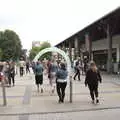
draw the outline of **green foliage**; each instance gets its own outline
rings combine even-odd
[[[30,51],[29,57],[31,61],[32,60],[33,60],[36,55],[42,50],[46,48],[49,48],[51,46],[50,43],[46,42],[43,42],[40,47],[33,47]],[[48,58],[46,59],[50,58],[50,55],[52,54],[48,53],[44,53],[46,54],[42,55],[40,59],[41,59]]]
[[[50,59],[51,57],[51,52],[48,52],[44,54],[38,59],[43,60],[45,59],[43,58]]]
[[[2,51],[2,60],[17,60],[18,57],[19,59],[21,52],[21,48],[22,48],[20,39],[19,38],[19,37],[14,31],[10,30],[5,30],[3,33],[1,30],[0,35],[0,44],[1,42],[0,47]]]
[[[39,51],[40,48],[38,47],[33,47],[30,51],[29,57],[31,61],[32,60],[33,60],[35,56],[36,56]]]
[[[3,53],[1,47],[0,49],[0,60],[2,60],[2,57]]]

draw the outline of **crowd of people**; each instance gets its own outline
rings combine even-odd
[[[66,86],[67,86],[67,80],[68,74],[66,62],[60,61],[59,62],[54,59],[49,60],[45,60],[41,61],[39,60],[36,62],[32,62],[26,61],[26,62],[22,59],[21,58],[18,64],[12,61],[8,62],[0,62],[0,81],[2,80],[2,76],[4,76],[4,80],[8,87],[15,86],[15,75],[18,74],[18,70],[21,78],[26,72],[26,74],[30,73],[30,67],[31,67],[35,76],[35,83],[37,86],[37,92],[39,92],[43,93],[44,91],[43,87],[44,75],[47,75],[47,79],[49,80],[49,84],[51,89],[51,93],[55,93],[55,88],[59,98],[58,102],[61,103],[63,103],[64,102]],[[99,71],[96,65],[93,61],[88,64],[84,63],[84,65],[79,58],[78,60],[75,61],[74,66],[74,71],[75,73],[73,77],[73,80],[76,80],[77,75],[78,77],[78,81],[81,81],[80,74],[85,75],[85,86],[88,86],[90,92],[91,100],[92,98],[92,103],[99,103],[98,94],[98,89],[99,81],[101,84],[102,80],[102,79]],[[19,67],[19,71],[18,69]]]
[[[20,74],[20,76],[23,76],[25,73],[25,68],[26,70],[26,75],[29,71],[30,74],[29,66],[30,68],[30,64],[27,60],[26,62],[22,60],[21,60],[17,63],[18,62],[8,61],[4,62],[0,62],[0,77],[2,78],[3,75],[4,77],[4,82],[7,87],[15,86],[15,76],[16,74]]]
[[[51,87],[51,92],[53,93],[55,92],[55,88],[56,88],[58,96],[59,96],[59,103],[63,103],[64,101],[65,94],[65,90],[67,85],[67,79],[68,73],[66,68],[66,64],[62,62],[59,62],[59,64],[56,60],[52,59],[54,60],[48,60],[44,65],[42,61],[38,61],[36,64],[34,63],[35,66],[33,72],[34,70],[35,78],[35,82],[37,86],[37,91],[39,92],[40,89],[41,93],[43,93],[43,75],[44,75],[43,73],[44,69],[47,74],[48,80],[49,78],[49,83]]]
[[[11,84],[14,86],[15,84],[15,63],[11,61],[12,62],[0,62],[0,73],[1,79],[3,74],[4,76],[4,80],[5,84],[9,87],[11,87]],[[11,82],[12,82],[13,83],[11,83]]]
[[[41,86],[41,94],[43,91],[43,86],[42,88],[43,82],[43,72],[46,68],[49,81],[49,85],[50,83],[52,93],[54,93],[56,86],[56,90],[59,98],[59,103],[64,102],[65,92],[65,91],[67,84],[67,80],[68,72],[66,67],[66,63],[61,62],[57,63],[54,59],[52,60],[48,60],[46,64],[46,66],[44,62],[40,61],[38,61],[35,66],[35,62],[34,64],[34,70],[33,70],[35,74],[35,77],[37,88],[38,93]],[[92,98],[92,103],[99,103],[98,94],[98,89],[99,81],[101,84],[102,80],[102,79],[99,71],[95,63],[95,62],[91,61],[93,62],[85,63],[83,66],[81,63],[80,59],[77,59],[74,68],[75,73],[73,77],[74,80],[76,80],[77,75],[78,77],[78,81],[82,80],[80,78],[81,72],[83,76],[84,74],[85,76],[85,86],[88,86],[90,92],[91,100]]]

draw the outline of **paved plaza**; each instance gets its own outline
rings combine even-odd
[[[97,120],[95,119],[110,120],[119,119],[120,115],[120,80],[118,75],[108,75],[104,73],[102,76],[103,80],[103,83],[99,85],[100,99],[100,104],[92,104],[91,101],[89,94],[88,88],[84,86],[84,76],[81,76],[81,81],[73,81],[73,103],[69,103],[70,94],[69,89],[70,91],[69,82],[67,87],[66,92],[65,102],[62,104],[58,104],[58,98],[56,92],[53,94],[51,93],[48,78],[47,80],[47,75],[44,76],[44,93],[39,93],[37,92],[33,73],[20,77],[18,74],[16,77],[16,83],[15,87],[7,88],[9,87],[6,88],[7,100],[7,106],[3,106],[3,105],[2,91],[0,87],[0,120],[52,120],[80,120],[78,119],[87,120]]]

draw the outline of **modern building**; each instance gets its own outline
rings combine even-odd
[[[120,7],[119,7],[103,17],[81,30],[76,33],[68,38],[64,40],[55,46],[68,52],[71,59],[72,61],[74,58],[81,57],[81,59],[84,59],[84,55],[85,57],[86,55],[89,60],[93,60],[102,68],[106,70],[110,73],[112,72],[115,64],[118,66],[118,65],[120,61]]]

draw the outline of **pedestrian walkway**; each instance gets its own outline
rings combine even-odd
[[[2,98],[2,92],[0,89],[0,120],[48,120],[46,119],[53,120],[63,120],[63,119],[67,120],[71,120],[75,119],[76,120],[82,118],[82,120],[84,120],[90,118],[93,120],[92,118],[96,118],[96,115],[101,115],[101,119],[104,114],[106,117],[108,113],[112,113],[107,117],[109,118],[110,117],[110,120],[115,117],[110,116],[113,115],[113,116],[119,113],[120,108],[120,81],[118,77],[118,76],[109,75],[105,74],[103,76],[103,83],[99,85],[101,86],[99,87],[100,95],[100,104],[97,105],[91,104],[91,98],[90,98],[88,89],[84,85],[84,76],[81,76],[81,81],[74,81],[73,79],[73,103],[69,102],[70,93],[69,91],[70,89],[68,84],[66,92],[65,103],[61,104],[58,104],[58,100],[57,93],[52,94],[50,90],[49,82],[46,76],[44,76],[44,93],[38,93],[36,87],[33,73],[20,77],[18,74],[16,77],[16,83],[15,87],[7,88],[6,87],[7,101],[7,106],[2,106],[3,101]],[[102,116],[101,111],[105,111]],[[93,117],[91,116],[91,112],[93,115],[93,111],[94,113]]]

